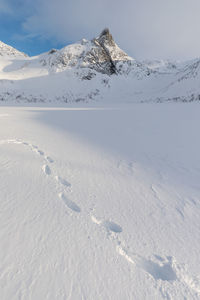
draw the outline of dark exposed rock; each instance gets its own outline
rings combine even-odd
[[[129,60],[130,59],[127,54],[120,49],[115,43],[112,36],[109,31],[109,29],[105,28],[102,32],[99,37],[95,38],[91,41],[93,46],[85,55],[83,59],[84,63],[88,63],[88,67],[94,69],[99,72],[110,75],[119,73],[117,72],[116,63],[119,61]]]
[[[52,54],[58,51],[55,49],[51,49],[48,53],[48,54]]]
[[[115,43],[113,38],[108,28],[105,28],[101,33],[99,37],[95,40],[98,40],[99,43],[104,46],[107,44],[108,45],[111,47],[115,47]]]

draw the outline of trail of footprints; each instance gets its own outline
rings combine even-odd
[[[116,248],[116,252],[122,257],[130,264],[139,269],[143,271],[157,281],[164,281],[170,282],[179,281],[186,284],[188,288],[192,290],[196,293],[197,297],[200,295],[200,278],[192,278],[186,274],[184,270],[177,264],[174,258],[169,256],[165,257],[162,257],[158,255],[154,255],[153,259],[147,259],[137,254],[130,252],[128,246],[121,246],[124,244],[119,238],[119,234],[123,231],[121,226],[109,220],[105,220],[97,219],[95,216],[91,215],[91,221],[97,226],[98,226],[107,232],[108,236],[113,242],[117,243]],[[18,139],[11,139],[9,140],[4,140],[0,141],[0,145],[3,144],[20,144],[28,147],[35,153],[43,158],[46,164],[42,165],[42,170],[46,176],[52,176],[52,172],[49,164],[55,163],[51,157],[45,155],[45,153],[35,145]],[[69,209],[76,213],[81,213],[81,209],[76,203],[69,199],[66,193],[71,188],[71,184],[65,179],[55,174],[54,179],[57,184],[61,185],[64,190],[57,195]],[[162,294],[164,295],[162,290]]]
[[[30,150],[43,158],[45,162],[42,166],[42,170],[45,175],[48,176],[52,175],[52,171],[49,165],[50,164],[54,163],[54,161],[50,156],[46,156],[44,152],[35,145],[21,140],[19,139],[9,139],[11,140],[6,140],[0,141],[0,144],[16,144],[23,145],[29,147]],[[68,208],[72,210],[73,212],[80,213],[81,211],[80,207],[74,202],[69,199],[66,195],[65,192],[62,192],[58,194],[58,196]],[[56,183],[60,184],[65,190],[69,189],[71,186],[71,184],[65,179],[57,175],[55,175],[54,178]]]

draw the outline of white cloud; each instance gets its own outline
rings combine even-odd
[[[26,7],[27,15],[23,27],[28,34],[32,34],[40,36],[44,39],[50,39],[56,42],[67,43],[68,41],[75,42],[83,37],[90,38],[94,37],[105,27],[109,27],[115,39],[123,49],[125,49],[132,56],[140,58],[176,58],[185,59],[200,56],[200,41],[199,36],[200,20],[199,16],[200,6],[200,0],[170,0],[166,1],[162,0],[95,0],[33,0],[30,8],[30,0],[24,0],[24,7]]]

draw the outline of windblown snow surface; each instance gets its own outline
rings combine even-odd
[[[0,107],[0,250],[0,300],[23,299],[39,300],[53,299],[84,299],[88,300],[105,299],[119,300],[130,299],[174,299],[200,299],[200,252],[200,179],[199,105],[193,103],[187,104],[169,103],[160,105],[156,104],[127,104],[92,106],[60,108],[28,107]]]

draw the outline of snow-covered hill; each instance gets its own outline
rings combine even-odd
[[[67,300],[97,300],[167,300],[200,300],[200,258],[199,254],[200,244],[200,179],[199,104],[184,105],[171,103],[162,105],[148,104],[139,105],[127,104],[98,108],[85,105],[84,108],[77,105],[69,108],[39,108],[1,107],[0,118],[0,270],[0,300]]]
[[[76,44],[67,46],[60,50],[53,49],[46,53],[33,57],[29,57],[13,48],[1,42],[0,45],[0,101],[29,102],[52,102],[107,101],[121,101],[122,98],[124,102],[143,102],[154,101],[158,102],[167,101],[188,101],[199,100],[200,96],[200,88],[198,83],[200,75],[199,66],[199,59],[183,63],[157,60],[140,62],[130,57],[118,47],[108,29],[106,29],[97,37],[90,41],[84,39]]]

